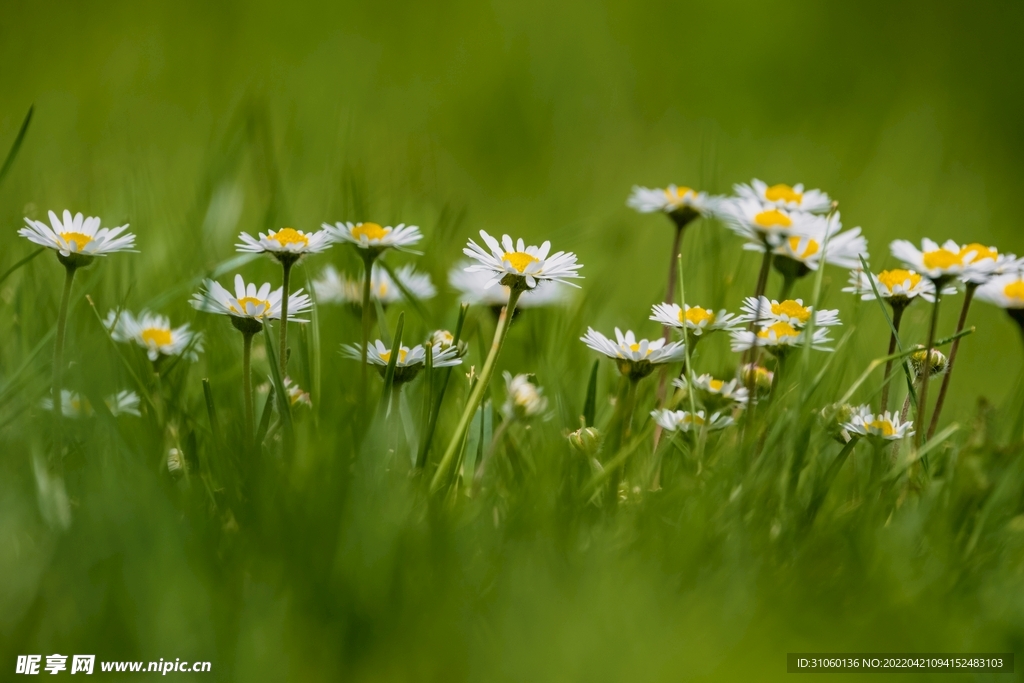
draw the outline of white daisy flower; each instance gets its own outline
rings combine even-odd
[[[616,342],[589,327],[587,332],[581,339],[588,347],[617,361],[621,373],[639,379],[651,373],[656,364],[679,362],[685,358],[685,345],[681,342],[667,342],[663,339],[652,340],[643,339],[637,340],[633,332],[628,330],[624,335],[619,328],[615,328]]]
[[[1013,254],[1001,254],[996,247],[988,246],[978,243],[970,243],[962,246],[960,252],[970,268],[961,278],[963,282],[979,285],[983,284],[996,276],[1007,273],[1020,272],[1024,265],[1024,259],[1019,259]]]
[[[314,282],[313,286],[318,302],[362,305],[363,278],[350,278],[340,273],[332,266],[328,265]],[[406,264],[395,270],[399,281],[414,298],[422,300],[430,299],[436,295],[436,290],[428,274],[417,271],[413,266]],[[379,300],[385,307],[404,298],[401,290],[385,268],[374,265],[371,272],[371,300]]]
[[[202,291],[193,295],[190,303],[194,308],[206,312],[230,316],[234,318],[254,320],[258,322],[281,319],[282,287],[272,291],[270,283],[265,283],[258,288],[254,283],[246,284],[241,275],[235,275],[235,290],[233,294],[217,282],[212,280],[205,280]],[[292,322],[308,322],[304,319],[293,317],[309,311],[313,306],[310,298],[300,289],[289,296],[289,305],[288,320]]]
[[[285,377],[283,383],[285,391],[288,396],[290,406],[303,405],[312,408],[312,404],[309,392],[304,391],[300,386],[289,377]]]
[[[753,297],[746,297],[742,306],[743,315],[737,317],[737,322],[743,323],[756,322],[762,325],[768,325],[777,322],[787,323],[795,327],[801,328],[807,325],[814,312],[814,327],[826,327],[840,325],[837,309],[813,311],[813,307],[803,305],[802,299],[777,301],[761,296],[759,300]]]
[[[824,248],[825,262],[843,268],[856,268],[860,263],[860,257],[868,258],[867,240],[862,236],[860,226],[843,232],[839,213],[835,212],[823,222],[815,222],[807,227],[807,231],[790,235],[772,250],[774,254],[784,258],[775,260],[775,265],[778,270],[786,273],[786,259],[796,262],[797,270],[793,275],[802,276],[818,269]],[[764,252],[763,244],[747,243],[744,248]]]
[[[930,302],[934,301],[935,286],[932,281],[911,270],[899,269],[885,270],[877,274],[865,273],[862,268],[850,271],[849,286],[845,287],[842,291],[860,295],[863,300],[875,300],[875,295],[871,285],[873,281],[881,297],[896,306],[905,306],[918,296]],[[955,287],[943,286],[943,295],[956,294]]]
[[[104,324],[114,340],[123,343],[134,343],[147,350],[148,359],[155,362],[162,356],[184,356],[193,361],[197,360],[199,352],[203,351],[202,334],[191,331],[188,323],[172,329],[169,318],[143,310],[137,317],[127,310],[118,311],[110,310]]]
[[[641,213],[666,213],[673,217],[677,224],[684,225],[699,216],[706,216],[711,214],[720,198],[687,187],[671,184],[665,188],[648,188],[634,185],[626,205]]]
[[[426,349],[422,344],[411,347],[401,345],[395,365],[394,382],[400,384],[410,381],[425,367]],[[376,366],[383,378],[392,355],[391,348],[378,339],[367,347],[366,360],[367,364]],[[432,368],[447,367],[461,364],[462,360],[456,347],[452,346],[445,348],[431,344],[429,347],[432,353]],[[358,361],[362,361],[362,347],[356,344],[342,345],[343,354],[348,358]]]
[[[466,268],[472,264],[467,261],[462,261],[449,271],[449,284],[459,293],[459,300],[474,305],[482,305],[494,307],[504,306],[508,302],[509,288],[494,281],[489,271],[467,271]],[[517,304],[517,309],[561,305],[567,303],[571,290],[561,283],[553,281],[542,281],[534,288],[523,292]]]
[[[718,430],[732,425],[734,421],[731,416],[713,413],[710,418],[706,418],[705,411],[699,410],[694,414],[687,411],[674,411],[666,409],[655,410],[650,413],[655,422],[667,431],[673,431],[688,432],[699,429],[706,425],[708,430]]]
[[[811,235],[826,231],[828,227],[824,217],[802,212],[787,210],[749,198],[732,198],[721,201],[715,212],[724,222],[729,229],[750,243],[748,248],[763,251],[766,245],[774,249],[794,235]]]
[[[981,300],[1012,312],[1024,309],[1024,275],[1017,273],[1006,273],[995,277],[979,287],[976,292],[977,298]]]
[[[707,332],[735,329],[741,322],[737,316],[724,310],[716,312],[697,306],[685,305],[685,310],[677,304],[669,304],[663,303],[654,305],[650,319],[672,328],[684,328],[696,336],[700,336]]]
[[[404,251],[412,251],[408,248],[419,242],[423,236],[418,227],[410,225],[400,224],[396,226],[384,226],[371,222],[354,223],[350,222],[338,222],[333,225],[325,223],[321,226],[329,232],[335,241],[350,243],[361,249],[379,252],[389,248],[393,248]]]
[[[18,234],[39,245],[55,250],[63,257],[69,257],[73,254],[84,256],[99,256],[122,251],[134,251],[135,234],[123,232],[128,228],[128,224],[114,228],[101,228],[101,219],[97,217],[84,217],[82,213],[73,214],[65,209],[62,220],[52,211],[48,212],[51,225],[25,217],[26,227],[19,230]]]
[[[706,402],[721,406],[726,404],[733,403],[740,407],[747,405],[749,394],[748,389],[736,378],[729,381],[725,381],[713,378],[711,374],[703,374],[694,379],[693,385],[701,394],[702,399]],[[683,376],[674,380],[672,385],[678,388],[686,389],[688,385],[687,378]]]
[[[828,195],[820,190],[805,190],[802,184],[793,185],[779,184],[769,186],[761,180],[755,179],[749,184],[734,184],[734,189],[738,196],[775,206],[790,211],[800,211],[812,213],[827,213],[831,207],[832,201]]]
[[[943,282],[955,276],[967,281],[985,281],[994,271],[999,264],[997,258],[981,255],[980,245],[966,245],[962,247],[951,239],[940,245],[925,237],[920,250],[907,240],[897,240],[892,242],[890,248],[892,254],[909,268],[935,281]]]
[[[806,330],[785,322],[776,322],[761,328],[758,332],[743,330],[736,330],[731,333],[732,337],[731,349],[735,352],[744,351],[753,347],[764,348],[773,353],[783,352],[791,347],[803,345],[806,339]],[[812,349],[827,351],[833,350],[824,345],[832,341],[828,334],[828,329],[824,327],[815,327],[812,338]]]
[[[258,253],[268,253],[279,259],[289,259],[294,260],[304,255],[323,252],[333,244],[330,231],[326,230],[308,233],[288,227],[274,232],[265,233],[260,232],[257,239],[246,233],[240,233],[239,238],[242,242],[235,245],[237,250],[241,252]]]
[[[869,406],[861,406],[856,409],[850,420],[842,425],[846,432],[883,441],[897,441],[914,434],[912,422],[902,422],[897,413],[888,411],[880,415],[873,414]]]
[[[503,371],[503,376],[506,384],[507,398],[503,408],[503,412],[507,419],[524,419],[541,415],[547,410],[548,400],[543,394],[543,389],[533,381],[532,375],[522,374],[513,375],[507,371]]]
[[[140,397],[133,391],[124,390],[108,397],[103,401],[113,416],[127,415],[140,416]],[[87,399],[78,393],[67,390],[61,390],[61,411],[64,417],[76,418],[93,415],[93,409]],[[53,403],[51,398],[47,397],[40,400],[40,407],[48,411],[53,411]]]
[[[576,272],[583,265],[577,263],[577,256],[571,252],[562,251],[550,254],[550,242],[546,241],[540,246],[527,246],[521,238],[516,243],[507,235],[503,235],[501,244],[482,229],[479,233],[490,252],[479,246],[471,238],[463,253],[478,262],[466,268],[471,272],[484,272],[490,274],[489,283],[532,289],[541,281],[555,281],[579,287],[567,280],[583,277]]]

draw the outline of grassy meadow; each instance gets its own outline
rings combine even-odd
[[[633,446],[595,456],[606,468],[620,454],[624,465],[603,480],[565,436],[580,426],[596,355],[578,339],[590,327],[661,337],[650,307],[664,300],[674,229],[666,216],[640,214],[625,206],[632,186],[679,184],[722,195],[753,177],[823,189],[839,202],[844,227],[862,226],[875,270],[897,266],[888,244],[898,238],[980,243],[1024,255],[1019,219],[1023,166],[1024,8],[1012,3],[785,2],[467,2],[438,3],[0,2],[0,160],[14,143],[30,106],[32,122],[0,185],[0,675],[6,681],[19,654],[89,653],[101,660],[191,659],[213,662],[210,674],[171,673],[178,680],[263,681],[753,681],[785,679],[786,652],[1024,652],[1024,387],[1020,333],[1006,313],[981,301],[972,306],[935,442],[919,461],[901,460],[878,476],[867,443],[856,446],[833,482],[827,475],[842,448],[817,417],[886,353],[890,332],[879,304],[842,292],[849,272],[831,265],[799,281],[792,295],[840,312],[831,353],[801,353],[750,420],[709,436],[699,448],[682,433],[652,449],[659,372],[639,383]],[[188,305],[204,278],[282,283],[275,260],[236,253],[237,235],[338,221],[417,224],[424,234],[419,256],[392,251],[381,257],[393,267],[410,262],[432,277],[438,296],[390,305],[373,327],[413,345],[438,328],[456,329],[461,304],[447,273],[481,228],[576,253],[584,279],[566,306],[522,309],[513,321],[491,382],[484,443],[495,442],[479,487],[462,467],[463,481],[432,494],[428,484],[470,392],[466,373],[483,365],[497,322],[488,307],[471,306],[461,329],[468,354],[451,375],[426,469],[413,471],[406,450],[424,437],[425,377],[408,384],[398,416],[378,409],[383,383],[374,371],[364,395],[359,364],[340,352],[361,339],[360,313],[351,306],[316,304],[306,323],[289,325],[289,376],[310,393],[311,406],[272,415],[261,447],[245,445],[241,337],[227,319]],[[99,407],[92,416],[59,421],[39,404],[49,394],[63,267],[17,233],[25,221],[68,208],[135,232],[137,252],[102,256],[76,276],[69,308],[63,384]],[[686,302],[735,312],[754,290],[761,258],[717,220],[701,219],[687,228],[681,250]],[[158,377],[142,348],[111,342],[100,319],[116,308],[153,310],[204,333],[197,362],[167,360]],[[499,372],[534,373],[548,400],[546,416],[498,430],[507,390]],[[307,288],[328,264],[356,277],[363,265],[353,245],[339,244],[298,263],[291,286]],[[599,357],[594,408],[597,428],[612,430],[623,384],[614,361]],[[253,340],[257,421],[274,378],[277,324]],[[719,332],[694,349],[694,370],[729,378],[741,362]],[[903,318],[903,344],[924,344],[931,308],[918,301]],[[109,414],[102,398],[124,389],[141,395],[140,416]],[[875,401],[883,379],[880,367],[848,395],[851,403]],[[941,305],[937,336],[953,335],[963,293]],[[940,680],[1005,680],[1011,675],[939,675]],[[98,674],[101,679],[150,680],[156,674]],[[783,280],[773,271],[765,293],[776,299]],[[180,453],[180,467],[167,468],[169,448]]]

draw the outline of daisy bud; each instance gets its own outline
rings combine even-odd
[[[742,373],[743,383],[747,386],[753,385],[757,394],[763,396],[768,394],[771,390],[774,378],[774,373],[761,366],[757,366],[752,364],[747,364],[743,366]]]
[[[178,475],[184,473],[186,466],[182,452],[176,448],[171,448],[168,453],[166,463],[168,472],[173,475]]]
[[[818,417],[820,425],[828,434],[841,443],[845,444],[849,442],[851,438],[850,434],[844,426],[850,421],[854,414],[854,408],[848,404],[835,403],[825,406],[820,412]]]
[[[567,438],[574,451],[578,452],[588,458],[594,457],[601,449],[602,436],[599,430],[593,427],[581,427],[581,428],[569,434]]]
[[[930,376],[937,376],[945,373],[948,367],[948,359],[944,354],[936,349],[932,349],[930,355]],[[915,376],[919,377],[924,372],[925,358],[926,360],[925,351],[922,347],[920,350],[914,352],[911,356],[911,363],[914,370]]]

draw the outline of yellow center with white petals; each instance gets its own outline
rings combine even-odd
[[[399,363],[405,363],[409,350],[402,347],[399,351]],[[391,350],[380,353],[380,356],[385,363],[390,362],[391,356]]]
[[[754,216],[754,223],[760,227],[767,229],[787,228],[792,226],[792,221],[789,216],[776,209],[760,212]]]
[[[798,259],[807,259],[819,252],[819,245],[817,241],[813,239],[808,239],[802,251],[800,250],[801,238],[797,236],[793,236],[788,239],[788,245],[791,253]]]
[[[678,187],[674,190],[671,188],[666,188],[664,191],[667,201],[673,204],[681,204],[685,199],[687,194],[692,194],[694,199],[696,198],[697,192],[691,188],[685,187]]]
[[[878,419],[866,425],[871,429],[879,431],[882,435],[887,437],[895,434],[895,429],[891,421],[888,420]]]
[[[910,285],[908,289],[911,290],[915,289],[921,281],[921,275],[908,270],[899,269],[881,271],[877,277],[878,281],[891,293],[896,286],[900,286],[909,281]]]
[[[683,417],[682,424],[690,424],[703,425],[706,419],[698,415],[688,413]]]
[[[303,246],[308,246],[309,240],[307,236],[292,228],[287,227],[275,233],[271,233],[267,238],[277,241],[281,246],[286,247],[291,244],[300,244]]]
[[[705,321],[709,325],[714,323],[717,315],[712,311],[703,308],[698,306],[688,308],[684,313],[681,308],[678,315],[680,323],[685,322],[698,326]]]
[[[1024,302],[1024,280],[1017,280],[1004,287],[1004,295],[1011,300],[1015,302]]]
[[[387,282],[382,282],[378,287],[378,297],[382,299],[386,297],[389,287]]]
[[[65,242],[69,243],[73,242],[77,245],[77,250],[80,251],[94,238],[84,234],[76,232],[63,232],[59,235]]]
[[[241,307],[241,311],[237,311],[232,305],[230,308],[233,312],[240,313],[244,315],[249,315],[247,308],[251,305],[260,312],[253,314],[256,317],[261,317],[270,307],[269,301],[260,299],[255,297],[243,297],[238,299],[238,302]]]
[[[802,203],[803,193],[795,191],[791,186],[784,184],[778,184],[768,187],[765,191],[765,198],[770,201],[775,202],[779,201],[786,202],[792,202],[798,204]]]
[[[963,265],[961,255],[943,248],[923,253],[923,262],[926,268],[931,269],[947,269],[955,266],[959,266]]]
[[[391,232],[391,228],[385,228],[378,224],[370,222],[366,222],[358,225],[352,228],[350,233],[353,238],[360,241],[362,237],[366,237],[368,241],[378,241],[382,240]]]
[[[637,353],[640,349],[640,343],[634,343],[628,346],[631,352]],[[650,355],[654,349],[648,348],[645,355]]]
[[[724,385],[724,381],[715,379],[711,379],[708,384],[710,390],[714,392],[720,392]]]
[[[143,342],[148,345],[165,346],[172,344],[172,333],[170,329],[162,328],[147,328],[142,331],[140,336]]]
[[[962,260],[966,258],[973,252],[973,255],[968,262],[973,263],[987,259],[996,260],[998,256],[998,252],[996,249],[987,247],[979,243],[973,243],[962,246],[959,254]]]
[[[773,332],[776,339],[781,339],[790,337],[794,338],[799,336],[799,331],[789,324],[782,322],[778,322],[770,326],[764,328],[758,332],[758,337],[764,339],[769,339]]]
[[[811,313],[810,308],[804,306],[793,300],[787,300],[780,303],[772,303],[771,308],[772,314],[778,316],[784,315],[790,319],[794,319],[803,324],[807,322]]]
[[[529,265],[540,260],[535,257],[525,252],[518,251],[516,252],[508,252],[504,253],[502,259],[510,263],[519,273],[523,273]]]

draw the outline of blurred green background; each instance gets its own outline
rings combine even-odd
[[[754,177],[823,188],[839,201],[845,226],[863,226],[876,268],[893,264],[886,245],[895,237],[953,239],[1024,253],[1019,217],[1024,174],[1022,3],[848,2],[523,2],[484,3],[2,2],[0,21],[0,149],[6,150],[31,104],[36,114],[18,160],[0,190],[0,268],[5,269],[32,248],[14,234],[24,218],[67,207],[133,226],[141,255],[110,257],[87,283],[102,312],[126,298],[136,308],[175,287],[162,309],[193,320],[186,303],[194,278],[232,255],[236,232],[289,225],[309,231],[326,219],[418,223],[428,235],[420,265],[440,283],[465,240],[481,228],[533,238],[576,252],[585,266],[584,301],[572,316],[537,316],[550,326],[544,341],[522,339],[507,362],[558,387],[558,429],[573,425],[591,356],[576,339],[589,323],[608,333],[615,324],[658,335],[648,308],[662,297],[672,229],[663,217],[638,215],[624,206],[631,185],[683,184],[721,193]],[[967,579],[928,564],[845,565],[867,577],[849,591],[827,565],[797,580],[741,537],[714,546],[714,556],[696,561],[705,548],[656,531],[635,548],[624,530],[609,526],[579,545],[563,544],[565,530],[524,513],[501,540],[487,536],[489,515],[445,526],[366,485],[335,501],[322,488],[302,519],[327,519],[343,510],[350,531],[340,534],[342,568],[288,579],[290,546],[252,538],[229,552],[180,521],[184,513],[145,467],[120,480],[84,477],[71,533],[49,531],[38,515],[24,425],[0,431],[0,587],[0,655],[99,646],[107,658],[191,657],[214,660],[215,673],[240,680],[403,679],[543,680],[780,679],[786,651],[800,649],[947,649],[1021,645],[1022,609],[1006,596],[1020,586],[1019,565],[977,597],[930,602]],[[1021,371],[1017,332],[1001,312],[978,303],[970,315],[979,332],[964,342],[945,420],[968,420],[978,396],[1005,403]],[[704,222],[688,232],[685,245],[688,299],[735,310],[752,287],[758,260],[720,226]],[[47,253],[3,285],[3,374],[12,373],[53,322],[60,272]],[[330,395],[355,374],[332,351],[358,334],[352,319],[326,311],[321,423],[351,419],[350,405]],[[828,268],[826,302],[859,330],[848,348],[865,362],[884,353],[885,328],[876,311],[839,292],[848,274]],[[83,301],[76,310],[78,354],[107,353]],[[912,547],[922,518],[915,518],[881,544]],[[673,523],[699,524],[716,513],[693,502]],[[312,275],[328,260],[355,269],[353,255],[337,248],[307,268]],[[452,293],[429,305],[439,321],[452,325]],[[907,336],[922,333],[925,309],[911,308]],[[277,278],[272,263],[246,265],[250,277]],[[304,529],[293,543],[324,543],[323,529]],[[959,297],[945,307],[941,329],[952,332]],[[708,355],[719,373],[728,361],[724,343]],[[864,366],[843,363],[835,372],[848,383]],[[209,367],[237,352],[225,342]],[[47,373],[44,353],[37,361],[40,392]],[[802,582],[800,603],[781,597]],[[260,569],[225,558],[248,555]],[[651,518],[677,514],[667,502]],[[318,584],[327,575],[346,589]]]

